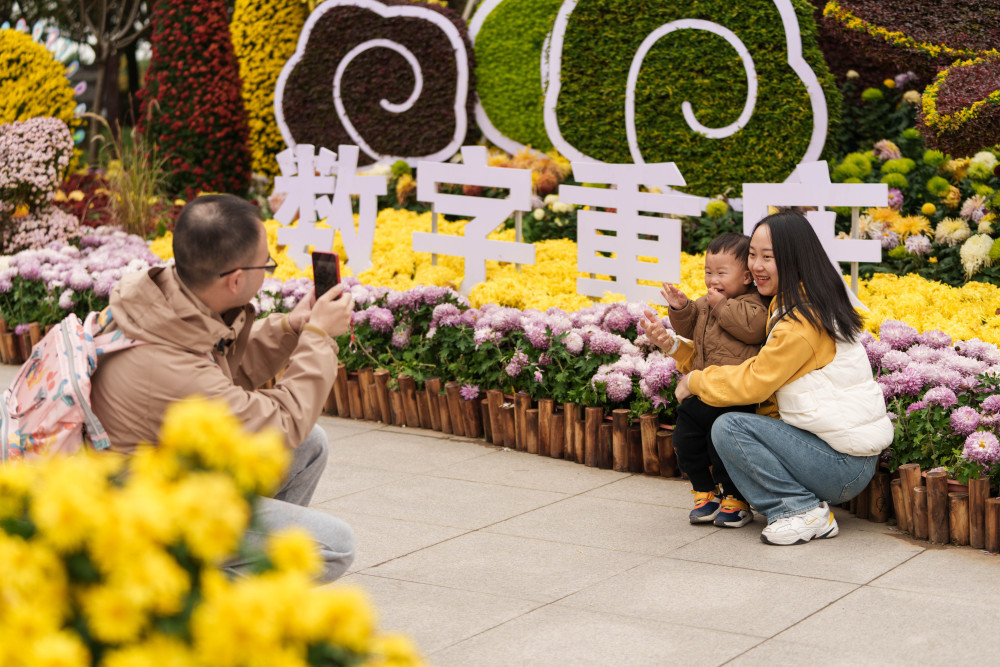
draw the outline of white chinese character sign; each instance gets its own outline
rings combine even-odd
[[[683,186],[685,181],[673,163],[641,165],[612,165],[588,162],[573,162],[574,177],[583,182],[615,184],[616,189],[561,185],[559,192],[560,200],[582,206],[616,209],[611,211],[581,210],[578,215],[577,245],[578,271],[613,276],[615,281],[596,278],[577,278],[578,293],[600,298],[607,291],[625,295],[627,300],[665,303],[657,287],[640,284],[640,280],[659,282],[680,282],[681,224],[679,219],[645,215],[640,212],[698,216],[701,210],[698,200],[690,196],[674,193],[640,192],[639,185],[649,184]],[[640,257],[655,258],[655,262],[640,261]],[[604,256],[600,253],[613,253],[614,257]]]
[[[743,184],[743,207],[744,233],[751,234],[755,224],[768,214],[768,206],[787,206],[816,207],[817,211],[808,211],[806,215],[835,268],[840,272],[839,262],[872,262],[877,263],[881,261],[881,243],[877,240],[837,238],[835,228],[836,214],[825,207],[853,207],[886,206],[888,202],[888,185],[864,183],[836,184],[830,183],[829,170],[826,161],[801,164],[789,180],[798,181],[773,184],[749,183]],[[852,301],[860,305],[855,296],[851,293]]]
[[[357,146],[341,145],[339,155],[321,147],[316,155],[312,145],[300,144],[277,155],[277,160],[283,175],[275,178],[275,192],[285,193],[285,200],[275,213],[275,219],[285,226],[278,230],[278,243],[287,246],[288,254],[300,268],[310,264],[309,247],[328,252],[333,247],[336,231],[340,231],[347,256],[346,261],[355,275],[370,268],[377,210],[377,197],[386,193],[386,180],[384,176],[364,176],[356,174],[359,150]],[[351,195],[359,196],[359,217],[355,226]],[[325,219],[330,228],[317,228],[317,219]],[[296,227],[288,227],[297,214],[299,219]]]
[[[486,279],[486,259],[521,264],[535,264],[535,247],[531,244],[487,239],[488,234],[497,228],[514,212],[531,210],[531,170],[487,167],[487,152],[483,146],[467,146],[462,148],[463,164],[420,162],[418,166],[417,199],[434,205],[436,212],[470,217],[462,236],[417,232],[413,233],[413,251],[465,257],[465,267],[461,293],[468,294],[472,287]],[[442,193],[437,190],[440,183],[464,185],[474,185],[509,190],[508,196],[502,199]]]

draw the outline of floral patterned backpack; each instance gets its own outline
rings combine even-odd
[[[74,313],[67,317],[40,340],[0,402],[0,459],[5,464],[10,460],[28,460],[60,454],[72,454],[83,448],[85,434],[93,450],[102,450],[110,446],[106,432],[90,408],[91,377],[100,356],[145,343],[128,338],[119,330],[108,334],[100,334],[112,320],[110,307],[98,312],[91,312],[83,323]]]

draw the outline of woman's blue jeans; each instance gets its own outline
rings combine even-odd
[[[817,436],[773,418],[760,415],[733,412],[720,416],[712,427],[712,440],[732,480],[756,510],[766,515],[769,523],[810,510],[824,501],[836,504],[849,500],[860,493],[873,477],[878,456],[854,456],[837,452]]]

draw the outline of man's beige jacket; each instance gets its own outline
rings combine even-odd
[[[149,343],[101,357],[92,379],[92,407],[108,434],[114,451],[130,454],[140,442],[155,443],[167,405],[194,395],[224,400],[249,431],[271,426],[284,433],[288,447],[297,447],[315,424],[335,380],[338,363],[336,342],[315,327],[307,327],[300,335],[293,332],[284,315],[276,314],[255,322],[251,305],[221,315],[214,313],[181,283],[173,266],[156,268],[123,277],[111,294],[110,305],[114,320],[107,331],[119,328],[128,336]],[[286,369],[272,389],[257,389],[287,365]]]

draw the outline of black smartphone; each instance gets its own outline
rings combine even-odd
[[[315,292],[317,299],[340,282],[339,256],[333,252],[312,251],[312,258]]]

